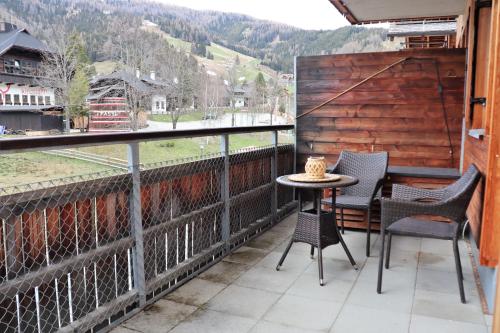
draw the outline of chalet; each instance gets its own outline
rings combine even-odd
[[[242,86],[237,86],[234,90],[234,94],[233,98],[234,102],[234,107],[237,108],[244,108],[249,106],[249,92],[247,88],[247,85],[240,85]]]
[[[422,20],[424,21],[408,21],[391,23],[387,35],[392,40],[399,41],[403,48],[451,48],[455,47],[456,39],[456,32],[457,24],[456,20],[444,21]]]
[[[47,130],[56,129],[61,130],[63,126],[62,108],[55,105],[55,94],[53,88],[41,86],[38,81],[41,75],[40,70],[40,64],[44,53],[49,51],[46,45],[34,37],[25,29],[20,29],[11,23],[1,22],[0,27],[0,125],[12,130]]]
[[[124,70],[120,70],[107,75],[97,76],[90,83],[90,93],[87,97],[90,107],[89,130],[122,130],[130,128],[130,117],[128,104],[126,100],[127,91],[133,91],[143,111],[140,112],[138,121],[139,127],[146,127],[146,113],[157,114],[164,114],[168,112],[169,108],[169,104],[166,96],[160,92],[168,83],[156,79],[155,72],[151,72],[150,76],[144,76],[138,71],[134,74]]]

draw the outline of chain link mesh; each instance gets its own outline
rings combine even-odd
[[[137,263],[132,217],[133,176],[122,169],[23,185],[0,188],[0,332],[99,331],[139,306],[139,292],[133,271],[144,267],[145,293],[149,304],[207,265],[227,254],[228,247],[237,246],[275,221],[277,213],[272,211],[272,200],[277,200],[278,214],[284,215],[293,200],[293,191],[279,187],[277,198],[273,199],[275,185],[272,168],[276,164],[278,175],[293,172],[293,145],[278,146],[277,161],[273,162],[275,146],[254,147],[249,149],[231,151],[229,155],[229,185],[225,186],[225,158],[223,152],[173,161],[141,165],[140,178],[140,193],[144,251],[144,263]],[[223,239],[225,204],[229,204],[229,239],[227,244]],[[224,190],[229,189],[229,202],[225,202]]]

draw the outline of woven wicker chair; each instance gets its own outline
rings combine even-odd
[[[344,233],[344,209],[350,209],[367,211],[368,218],[366,248],[366,256],[370,256],[371,213],[372,204],[376,198],[380,196],[380,191],[386,174],[388,163],[388,152],[372,153],[358,153],[346,151],[342,151],[336,164],[333,168],[329,168],[327,172],[353,176],[359,179],[359,183],[353,186],[343,188],[340,195],[336,199],[335,207],[340,209],[341,217],[341,232]],[[322,202],[328,205],[332,204],[331,198],[327,198]]]
[[[458,246],[458,240],[463,224],[466,220],[466,210],[481,176],[475,165],[471,165],[467,171],[458,181],[442,189],[434,190],[419,189],[397,184],[393,185],[392,198],[381,198],[382,215],[381,220],[381,244],[378,275],[377,292],[381,294],[385,236],[388,235],[387,254],[385,268],[389,268],[392,235],[397,235],[439,239],[452,241],[461,301],[465,304],[465,299],[463,283],[463,276]],[[438,222],[425,219],[425,215],[441,216],[450,219],[452,223]]]

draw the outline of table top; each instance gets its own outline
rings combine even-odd
[[[338,175],[341,177],[339,180],[327,182],[319,182],[315,183],[299,182],[288,179],[289,175],[279,176],[276,180],[281,185],[299,188],[310,189],[316,189],[335,188],[344,187],[354,185],[358,183],[358,179],[354,177],[343,175]]]

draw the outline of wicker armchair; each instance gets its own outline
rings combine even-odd
[[[465,299],[463,283],[463,276],[458,246],[458,239],[463,224],[466,220],[466,210],[481,176],[475,165],[471,165],[467,171],[458,181],[442,189],[434,190],[419,189],[401,185],[393,185],[392,198],[381,198],[382,213],[381,220],[381,244],[377,288],[377,292],[381,294],[385,236],[388,235],[387,254],[385,268],[389,268],[392,235],[398,235],[440,239],[452,241],[461,301],[465,304]],[[442,216],[451,219],[451,223],[430,221],[420,217],[426,215]]]
[[[340,155],[339,159],[334,167],[327,170],[328,172],[353,176],[359,179],[359,183],[353,186],[343,188],[340,195],[336,199],[335,206],[340,209],[341,219],[341,232],[344,233],[344,209],[350,209],[367,211],[368,218],[366,248],[366,255],[370,256],[371,213],[372,204],[377,197],[380,197],[381,188],[386,174],[388,163],[388,152],[372,153],[358,153],[346,151],[342,151]],[[332,205],[332,198],[326,198],[322,204]]]

